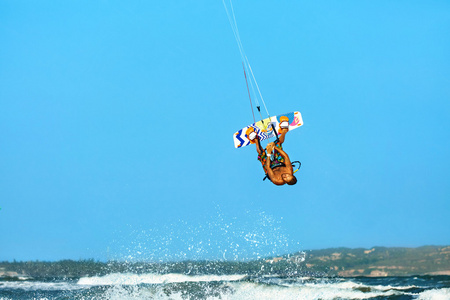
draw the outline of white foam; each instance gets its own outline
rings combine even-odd
[[[418,298],[416,299],[423,300],[446,300],[450,299],[450,288],[444,288],[440,289],[434,289],[425,291],[419,294]]]
[[[123,286],[112,286],[107,289],[100,299],[117,300],[144,300],[148,299],[163,300],[186,300],[186,295],[182,292],[173,292],[168,295],[164,290],[160,288],[155,290],[151,289],[144,288],[137,286],[129,286],[126,288]],[[204,298],[208,300],[219,299],[227,299],[220,296],[217,298],[212,297]]]
[[[406,290],[416,288],[416,286],[393,286],[389,285],[385,286],[381,285],[365,285],[360,283],[356,283],[351,281],[347,281],[343,282],[335,282],[337,283],[329,282],[325,282],[305,283],[304,285],[311,287],[322,288],[328,288],[330,287],[339,289],[358,290],[365,289],[369,289],[372,291],[377,291],[384,292],[394,290]]]
[[[224,290],[219,294],[210,294],[204,299],[213,300],[217,299],[230,300],[270,300],[274,299],[281,300],[298,300],[321,299],[325,300],[340,299],[368,299],[376,297],[388,297],[394,295],[400,295],[403,293],[396,291],[379,291],[363,292],[353,288],[360,286],[354,283],[349,285],[333,284],[317,284],[297,286],[288,286],[268,285],[249,282],[229,282],[223,284],[230,288]],[[169,299],[173,300],[178,299],[186,299],[182,292],[173,292],[168,295],[160,288],[152,289],[139,286],[132,286],[126,289],[122,286],[113,286],[105,292],[106,298],[111,300],[134,299]]]
[[[80,278],[77,284],[82,285],[98,286],[101,285],[128,285],[151,284],[163,284],[172,283],[191,282],[195,282],[232,281],[238,281],[248,277],[245,275],[202,275],[194,276],[179,274],[149,274],[115,273],[103,276],[87,277]]]
[[[280,282],[275,284],[266,284],[241,280],[248,277],[244,275],[208,275],[194,276],[179,274],[145,274],[117,273],[99,277],[83,277],[77,283],[69,282],[0,282],[0,289],[20,289],[30,291],[40,290],[45,291],[89,289],[94,286],[109,286],[106,290],[100,291],[100,299],[124,300],[129,299],[185,299],[186,293],[190,294],[189,287],[182,291],[163,285],[169,283],[198,282],[223,282],[219,285],[206,285],[201,287],[204,291],[205,298],[209,300],[221,299],[228,300],[245,300],[256,299],[260,300],[277,299],[282,300],[286,299],[295,300],[321,299],[325,300],[338,299],[355,299],[386,298],[396,295],[407,295],[415,297],[420,300],[445,300],[450,299],[450,288],[428,290],[417,294],[404,291],[415,286],[388,286],[379,285],[373,286],[351,281],[320,279],[310,281],[305,277],[306,282],[297,277],[297,283],[287,280],[283,283],[283,279],[279,278]],[[139,284],[153,284],[154,286],[143,286]],[[275,280],[278,276],[270,276]],[[4,298],[0,300],[10,300]]]
[[[0,289],[19,289],[27,291],[35,291],[39,290],[46,291],[72,290],[78,290],[83,288],[75,284],[66,282],[49,282],[17,281],[7,281],[0,283]]]
[[[289,300],[304,299],[321,299],[325,300],[332,299],[367,299],[375,297],[386,297],[399,294],[399,292],[393,291],[381,292],[383,291],[369,292],[364,292],[351,288],[352,285],[346,286],[340,286],[332,284],[314,284],[310,285],[285,287],[275,286],[266,286],[249,283],[239,283],[239,287],[234,285],[236,292],[233,294],[222,298],[225,299],[243,299],[241,300],[252,299],[264,300],[269,299]]]
[[[388,285],[384,286],[380,285],[375,285],[377,286],[368,286],[374,289],[383,291],[394,290],[406,290],[410,289],[419,288],[419,287],[414,285],[406,286],[394,286]]]

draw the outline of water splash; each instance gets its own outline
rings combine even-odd
[[[172,261],[207,260],[244,261],[276,256],[298,251],[299,243],[291,240],[282,227],[282,219],[277,219],[264,212],[245,211],[240,217],[226,215],[218,208],[215,214],[195,222],[189,222],[185,220],[180,220],[176,223],[162,224],[155,224],[150,228],[138,228],[130,226],[121,232],[109,248],[109,259],[131,262],[135,261],[166,262]]]

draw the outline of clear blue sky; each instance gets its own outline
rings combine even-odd
[[[329,247],[418,246],[429,244],[450,244],[450,125],[450,1],[233,1],[242,41],[271,115],[300,110],[306,125],[288,134],[284,148],[293,159],[303,162],[297,185],[278,187],[262,181],[263,173],[253,146],[235,150],[231,134],[252,122],[239,53],[222,1],[40,1],[0,0],[0,260],[47,260],[88,258],[159,259],[211,258],[242,259],[294,251]]]

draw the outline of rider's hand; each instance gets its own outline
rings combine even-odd
[[[268,153],[272,153],[274,148],[275,148],[275,144],[272,142],[268,144],[266,148]]]

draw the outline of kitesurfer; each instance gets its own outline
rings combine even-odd
[[[259,138],[253,127],[249,127],[246,132],[246,134],[251,143],[255,143],[258,154],[258,159],[262,164],[264,170],[268,178],[276,185],[285,185],[283,184],[293,185],[297,183],[297,178],[292,174],[294,173],[291,161],[286,152],[282,149],[282,145],[284,142],[286,133],[289,131],[289,118],[283,115],[280,119],[280,129],[278,139],[274,142],[269,143],[265,149],[262,149]]]

